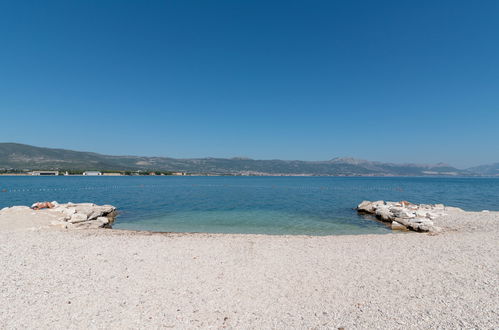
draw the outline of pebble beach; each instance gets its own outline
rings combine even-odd
[[[192,328],[279,328],[356,329],[493,328],[499,326],[499,235],[497,228],[499,212],[454,212],[435,221],[444,230],[439,234],[407,232],[382,235],[300,236],[153,233],[107,229],[68,230],[6,226],[14,219],[0,216],[0,261],[3,267],[0,273],[0,328],[129,328],[179,329]]]

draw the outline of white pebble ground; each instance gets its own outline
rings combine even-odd
[[[105,229],[73,231],[51,230],[0,230],[0,329],[116,328],[123,329],[148,328],[232,328],[253,329],[326,328],[367,329],[490,328],[499,327],[499,256],[498,213],[465,213],[447,215],[439,224],[447,229],[438,236],[412,232],[396,234],[316,237],[292,236],[185,234],[148,234]]]

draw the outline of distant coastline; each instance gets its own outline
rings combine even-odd
[[[200,175],[233,176],[325,176],[348,177],[416,177],[420,176],[437,177],[441,176],[456,177],[490,177],[499,176],[499,163],[474,167],[466,169],[459,169],[445,163],[431,164],[403,164],[387,163],[350,158],[335,158],[324,161],[281,160],[258,160],[240,157],[230,158],[204,158],[182,159],[163,157],[125,156],[116,156],[60,149],[44,148],[15,143],[0,143],[0,174],[27,175],[31,173],[53,171],[60,175],[84,175],[93,172],[98,172],[102,175],[154,175],[165,176],[169,175],[186,176]]]
[[[223,174],[213,173],[188,173],[181,176],[169,174],[154,174],[145,173],[137,174],[132,174],[108,175],[91,176],[80,174],[72,174],[66,175],[65,174],[40,176],[43,177],[109,177],[113,178],[118,177],[263,177],[293,177],[300,178],[310,177],[353,178],[445,178],[480,179],[480,178],[487,179],[499,179],[499,175],[387,175],[379,175],[375,174],[369,175],[333,175],[311,174],[286,174],[272,173],[250,174],[233,174],[227,173]],[[0,174],[0,177],[41,177],[39,176],[33,175],[28,172],[22,173],[14,173],[5,172]]]

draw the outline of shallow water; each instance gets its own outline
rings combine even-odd
[[[499,211],[499,179],[493,178],[383,178],[303,177],[82,177],[12,177],[0,176],[0,208],[15,205],[30,205],[35,201],[54,200],[61,202],[90,202],[115,205],[121,211],[113,228],[175,232],[293,234],[324,235],[341,234],[388,233],[392,231],[383,224],[360,216],[352,209],[362,200],[407,200],[417,203],[442,203],[472,211],[487,209]]]

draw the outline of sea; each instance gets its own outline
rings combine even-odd
[[[471,211],[491,210],[499,212],[499,178],[415,177],[304,177],[183,176],[151,176],[93,177],[73,176],[41,177],[29,176],[0,176],[0,208],[16,205],[30,205],[37,201],[80,202],[90,202],[98,204],[111,204],[118,208],[119,214],[112,228],[131,230],[141,230],[163,232],[183,232],[297,235],[327,235],[384,234],[392,232],[388,225],[358,214],[354,209],[362,200],[385,200],[396,201],[405,200],[415,203],[441,203]]]

